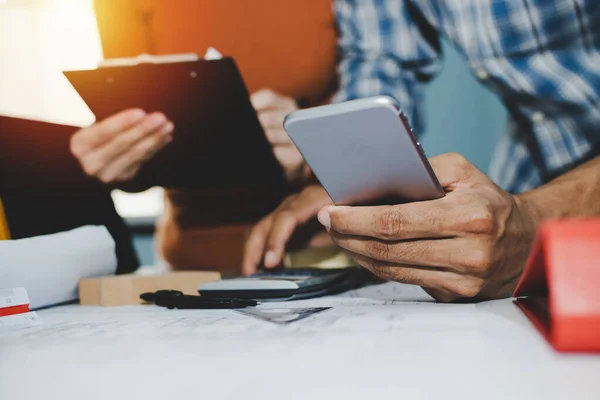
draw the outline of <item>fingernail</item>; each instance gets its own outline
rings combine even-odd
[[[268,251],[265,255],[264,259],[264,263],[266,267],[271,267],[277,265],[279,262],[279,258],[277,254],[273,251]]]
[[[318,221],[325,227],[327,231],[330,231],[331,227],[331,218],[330,214],[333,207],[326,207],[319,211],[318,216]]]
[[[151,123],[156,124],[161,124],[165,122],[166,122],[166,118],[163,114],[157,113],[153,114],[152,114],[150,118],[151,118]]]
[[[172,122],[168,122],[163,129],[163,133],[164,135],[168,135],[172,132],[174,128],[174,124]]]
[[[143,119],[146,115],[146,113],[141,109],[134,109],[130,111],[129,116],[132,122],[137,122]]]

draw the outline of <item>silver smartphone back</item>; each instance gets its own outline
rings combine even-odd
[[[391,199],[395,202],[409,202],[435,199],[444,196],[444,191],[434,174],[424,153],[414,136],[406,118],[394,99],[384,96],[355,100],[297,111],[287,116],[284,122],[285,130],[336,205],[359,204],[371,204],[381,199]]]

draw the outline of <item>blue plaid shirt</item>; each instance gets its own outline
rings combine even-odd
[[[490,177],[509,192],[518,193],[540,185],[552,176],[585,158],[600,140],[600,0],[333,0],[340,31],[339,47],[341,59],[339,70],[341,86],[333,101],[385,94],[396,98],[411,121],[416,132],[423,131],[423,85],[441,69],[439,36],[445,36],[464,57],[476,77],[502,99],[511,117],[508,132],[502,139],[490,167]]]

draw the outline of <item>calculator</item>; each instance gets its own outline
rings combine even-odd
[[[362,286],[366,282],[368,275],[365,270],[359,267],[349,267],[340,269],[294,268],[259,272],[249,276],[204,283],[198,287],[199,294],[203,297],[208,297],[251,299],[263,301],[280,301],[297,300],[318,297],[335,294]]]

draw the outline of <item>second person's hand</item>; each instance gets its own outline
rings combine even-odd
[[[173,124],[161,113],[147,113],[139,109],[129,109],[76,132],[71,139],[71,151],[78,160],[86,174],[93,176],[105,183],[111,183],[127,181],[135,177],[142,165],[172,140]]]
[[[258,224],[254,226],[246,242],[244,252],[242,272],[245,276],[256,272],[262,260],[265,268],[273,268],[280,264],[284,257],[286,245],[297,227],[314,218],[322,207],[333,204],[329,196],[321,185],[310,185],[299,193],[290,196],[273,212],[261,220]]]
[[[251,98],[251,102],[257,113],[259,120],[267,138],[272,145],[274,154],[284,170],[288,181],[293,181],[301,178],[305,175],[306,169],[306,165],[300,153],[285,131],[283,125],[283,121],[288,114],[299,109],[296,102],[293,98],[281,95],[269,89],[263,89],[252,94]]]

